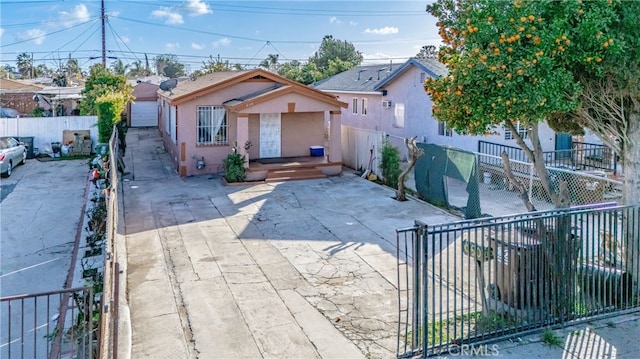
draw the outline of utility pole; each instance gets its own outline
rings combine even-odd
[[[106,49],[105,28],[105,17],[106,19],[104,4],[104,0],[101,0],[101,22],[102,28],[101,26],[102,34],[102,63],[104,68],[106,68]]]

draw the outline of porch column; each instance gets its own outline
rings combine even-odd
[[[237,131],[236,135],[237,143],[238,153],[242,155],[246,158],[245,168],[249,168],[249,156],[247,150],[245,150],[245,144],[249,139],[248,135],[249,129],[248,114],[238,114],[236,124],[237,122]]]
[[[341,149],[341,113],[340,109],[335,111],[330,111],[329,124],[330,129],[329,138],[329,149],[328,158],[329,162],[342,162]]]

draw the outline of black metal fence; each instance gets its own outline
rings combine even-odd
[[[601,144],[597,144],[573,141],[571,149],[551,151],[544,151],[543,153],[545,164],[552,167],[573,169],[576,170],[599,170],[618,174],[617,158],[611,148]],[[484,141],[478,141],[478,152],[484,154],[501,157],[502,152],[506,152],[509,158],[512,160],[524,162],[530,162],[523,150],[519,147],[505,145]]]
[[[593,317],[640,310],[638,285],[640,253],[640,206],[619,206],[611,203],[498,217],[494,217],[430,226],[417,221],[414,227],[398,230],[398,298],[399,302],[398,357],[428,356],[445,353],[453,354],[464,345],[476,345],[553,326],[582,321]]]
[[[0,358],[12,359],[17,358],[79,358],[86,359],[97,358],[99,335],[99,298],[94,298],[93,287],[87,287],[28,295],[19,295],[0,298],[0,311],[2,318],[0,330],[2,343],[0,347]]]

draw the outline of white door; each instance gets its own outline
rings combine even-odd
[[[260,113],[260,158],[270,158],[281,157],[281,113]]]
[[[157,102],[153,101],[141,101],[132,103],[131,110],[131,127],[154,127],[158,125],[158,117]]]

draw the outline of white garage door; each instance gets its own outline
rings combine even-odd
[[[131,111],[131,127],[153,127],[158,125],[158,117],[157,102],[153,101],[140,101],[132,104]]]

